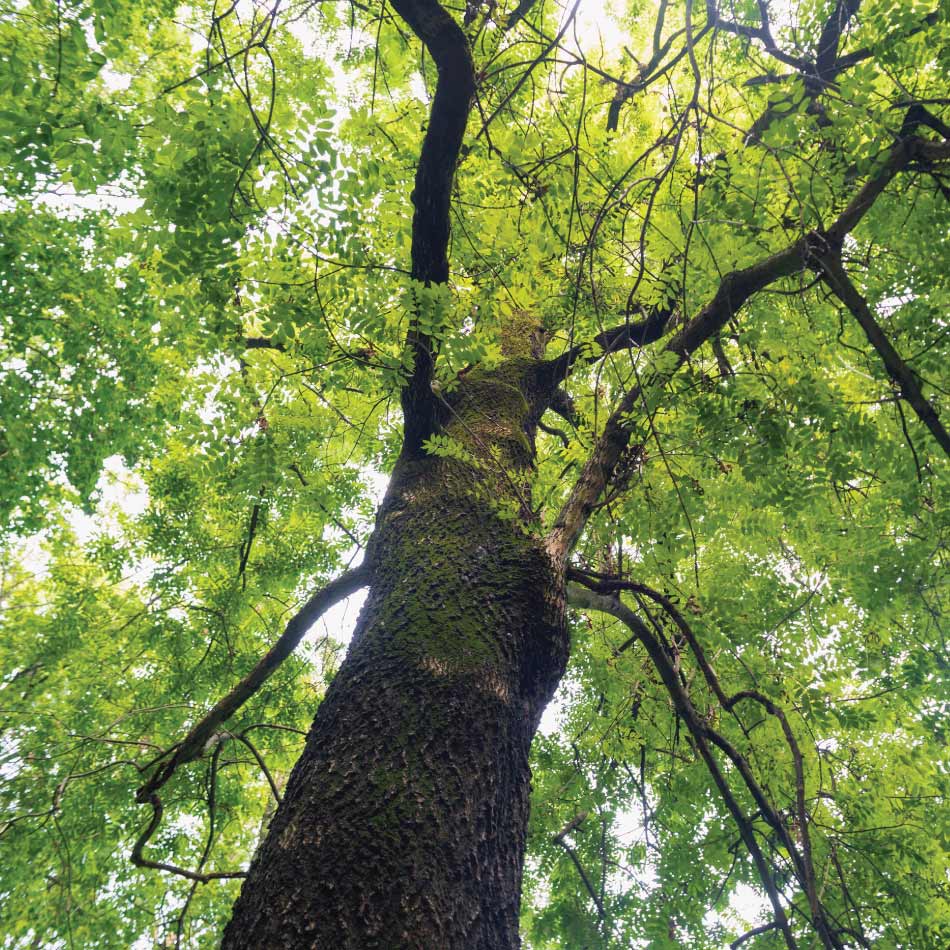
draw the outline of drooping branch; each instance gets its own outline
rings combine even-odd
[[[448,254],[450,202],[456,167],[475,90],[475,71],[467,36],[449,13],[435,0],[391,0],[392,6],[422,42],[436,65],[438,79],[416,171],[412,200],[414,207],[411,250],[411,279],[425,286],[447,283],[449,272]],[[411,372],[401,396],[404,419],[404,445],[407,451],[416,453],[435,428],[439,404],[431,389],[437,346],[435,340],[421,329],[413,317],[407,337],[407,347],[411,356]]]
[[[745,815],[712,751],[713,745],[724,754],[740,777],[756,806],[757,812],[770,826],[787,852],[797,878],[807,899],[812,924],[826,950],[843,950],[841,932],[832,925],[820,894],[817,874],[812,859],[801,751],[784,711],[759,691],[750,688],[727,696],[707,660],[698,639],[685,620],[667,598],[643,585],[614,578],[594,580],[581,572],[571,571],[578,582],[572,581],[567,586],[568,602],[573,606],[607,613],[622,621],[643,646],[665,685],[678,715],[690,731],[697,749],[734,819],[756,865],[762,882],[772,900],[777,926],[782,929],[788,943],[792,936],[783,915],[775,879],[755,841],[751,818]],[[753,700],[779,720],[792,758],[796,776],[796,804],[794,812],[798,835],[793,836],[782,814],[771,802],[756,778],[749,762],[726,737],[697,712],[668,644],[664,643],[660,629],[654,620],[655,631],[619,599],[619,591],[629,589],[657,601],[687,641],[702,670],[704,679],[725,711],[732,711],[743,700]]]
[[[789,246],[754,265],[731,272],[724,276],[716,293],[701,311],[684,325],[668,343],[664,350],[676,357],[674,364],[648,376],[625,394],[608,420],[603,431],[570,494],[557,517],[547,539],[548,549],[554,558],[563,562],[576,543],[608,484],[634,430],[629,417],[641,403],[647,388],[664,384],[700,346],[720,332],[751,297],[771,284],[815,265],[831,248],[840,247],[846,235],[855,228],[895,176],[913,162],[919,160],[932,162],[950,159],[950,141],[937,142],[915,137],[900,140],[890,151],[877,172],[857,193],[827,230],[810,232]]]
[[[795,807],[800,853],[779,814],[765,799],[746,762],[725,739],[707,728],[710,740],[724,751],[738,769],[764,816],[779,834],[794,861],[808,899],[813,919],[823,922],[823,914],[817,890],[805,793],[804,759],[799,744],[784,710],[757,689],[746,689],[727,696],[707,656],[699,638],[683,615],[668,597],[644,584],[609,575],[593,575],[575,568],[569,568],[568,577],[596,593],[618,595],[622,591],[630,591],[639,599],[644,596],[659,606],[667,618],[672,622],[692,653],[707,685],[724,711],[733,712],[738,704],[746,700],[753,701],[778,720],[792,759],[795,776]]]
[[[563,430],[557,427],[550,426],[539,420],[537,424],[539,430],[558,439],[566,450],[570,445],[570,438]]]
[[[831,251],[819,259],[819,265],[825,281],[858,322],[870,342],[880,357],[890,377],[899,388],[900,394],[910,405],[919,418],[928,428],[945,453],[950,454],[950,436],[930,402],[925,398],[915,374],[898,353],[877,321],[867,301],[854,285],[844,267],[839,253]]]
[[[622,621],[642,644],[667,689],[678,715],[688,729],[703,760],[738,828],[740,835],[756,866],[757,871],[771,903],[776,921],[782,932],[789,950],[795,950],[797,946],[773,875],[756,838],[752,821],[744,813],[713,753],[707,735],[708,730],[678,676],[675,668],[663,645],[643,620],[617,597],[596,593],[574,582],[567,585],[567,602],[574,607],[606,613]]]
[[[171,777],[178,767],[200,757],[218,730],[260,687],[266,680],[294,650],[311,627],[330,607],[371,582],[371,568],[365,563],[345,572],[312,595],[288,623],[283,633],[247,675],[241,680],[191,729],[183,740],[171,750],[171,756],[137,792],[137,801],[147,802]]]

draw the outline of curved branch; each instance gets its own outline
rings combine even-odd
[[[213,880],[243,878],[247,876],[247,872],[204,872],[193,871],[163,862],[154,861],[144,856],[144,848],[158,828],[163,816],[163,806],[157,793],[152,793],[144,800],[152,805],[153,813],[149,824],[136,840],[131,851],[130,858],[133,864],[139,867],[163,871],[180,876],[197,883],[207,883]]]
[[[795,950],[797,946],[774,879],[763,853],[756,840],[752,823],[742,810],[710,748],[708,729],[695,709],[662,644],[644,622],[617,597],[596,593],[572,582],[567,585],[567,600],[571,606],[609,614],[624,623],[642,644],[662,679],[678,714],[687,727],[707,768],[738,828],[741,836],[756,866],[757,871],[771,903],[776,922],[782,931],[788,950]]]
[[[393,8],[423,43],[437,68],[438,78],[428,123],[417,166],[412,201],[414,206],[411,252],[411,279],[426,286],[447,283],[449,273],[448,253],[450,202],[456,167],[475,90],[475,71],[468,40],[460,26],[436,0],[392,0]],[[412,361],[411,373],[401,395],[404,418],[404,446],[410,452],[419,452],[422,443],[434,430],[438,414],[438,403],[431,390],[437,343],[413,321],[406,338]]]
[[[744,943],[757,936],[775,929],[778,927],[778,923],[774,921],[757,926],[746,932],[730,943],[730,950],[737,950]]]
[[[249,673],[192,728],[182,742],[173,748],[173,755],[137,792],[137,800],[144,803],[152,800],[153,795],[167,782],[178,767],[200,757],[220,726],[232,716],[260,687],[264,682],[293,651],[310,628],[326,610],[341,600],[370,583],[371,568],[365,563],[342,574],[311,596],[287,625],[283,633]]]

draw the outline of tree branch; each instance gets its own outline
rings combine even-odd
[[[538,0],[519,0],[518,6],[509,15],[504,25],[504,30],[509,31],[515,27],[531,10],[535,5]]]
[[[412,201],[414,206],[411,252],[411,279],[425,286],[447,283],[449,272],[448,254],[450,202],[456,167],[475,89],[475,72],[469,44],[464,32],[447,11],[435,0],[391,0],[393,7],[425,46],[437,68],[438,80],[416,171]],[[406,341],[412,360],[412,369],[401,395],[404,418],[404,448],[411,453],[420,452],[422,443],[436,428],[439,404],[431,390],[437,345],[433,338],[421,330],[413,317]]]
[[[950,141],[937,142],[911,137],[900,141],[891,149],[875,176],[864,185],[826,231],[811,231],[789,246],[758,263],[725,275],[713,299],[669,341],[664,350],[675,355],[675,364],[661,372],[656,372],[625,394],[612,414],[546,539],[550,555],[562,564],[576,543],[599,499],[609,483],[619,460],[633,432],[629,416],[642,401],[646,389],[665,383],[700,346],[719,332],[752,296],[774,282],[813,265],[832,248],[840,247],[846,235],[854,229],[895,176],[915,160],[936,161],[950,159]]]
[[[144,848],[159,827],[163,816],[163,806],[157,793],[152,792],[143,800],[152,806],[152,817],[148,825],[135,841],[130,856],[132,863],[139,867],[163,871],[180,876],[197,883],[207,883],[213,880],[243,878],[247,876],[246,871],[228,872],[210,872],[192,871],[169,863],[154,861],[144,856]]]
[[[253,507],[249,523],[247,537],[246,541],[241,543],[240,548],[240,561],[238,571],[238,576],[241,580],[242,584],[242,590],[246,589],[246,570],[259,521],[264,491],[262,487],[259,493],[259,500]]]
[[[560,416],[573,426],[577,426],[581,420],[574,402],[569,393],[565,390],[560,388],[556,388],[551,395],[548,408]]]
[[[220,726],[226,721],[256,692],[265,681],[294,650],[310,628],[326,610],[341,600],[370,583],[372,572],[367,560],[361,565],[342,574],[312,595],[287,625],[283,633],[252,670],[193,727],[182,741],[170,751],[174,753],[164,766],[157,769],[150,780],[139,789],[136,796],[138,801],[147,802],[167,782],[178,767],[200,757]]]
[[[582,358],[591,363],[596,362],[612,353],[631,348],[641,348],[658,340],[664,336],[674,312],[672,307],[652,308],[642,320],[632,323],[629,320],[622,324],[603,331],[589,341],[575,345],[555,359],[550,361],[545,369],[553,380],[559,382],[567,376],[575,364]]]
[[[842,35],[849,22],[859,9],[862,0],[837,0],[833,10],[822,30],[815,51],[815,70],[820,78],[827,78],[833,75],[838,59],[838,51]]]
[[[882,48],[889,47],[895,42],[915,36],[930,26],[934,26],[940,20],[940,11],[936,10],[923,17],[920,24],[905,33],[901,33],[895,30],[880,43]],[[840,57],[837,61],[835,71],[836,75],[842,71],[851,68],[855,65],[872,57],[875,51],[871,48],[864,47]]]
[[[712,28],[746,38],[758,40],[769,55],[781,62],[794,68],[800,72],[806,72],[808,68],[806,61],[786,53],[777,46],[771,32],[766,5],[759,2],[760,20],[759,26],[748,25],[726,20],[721,17],[716,0],[707,0],[706,5],[707,22]]]
[[[681,29],[670,35],[664,44],[662,40],[662,36],[669,0],[660,0],[654,27],[652,54],[649,62],[639,67],[636,78],[632,80],[618,85],[614,97],[609,106],[606,128],[608,132],[618,129],[621,108],[630,98],[645,87],[647,80],[664,58],[675,40],[686,31]]]
[[[730,950],[737,950],[741,945],[754,937],[778,928],[778,922],[772,921],[753,928],[743,934],[735,940],[730,943]]]
[[[646,597],[658,604],[672,621],[690,648],[707,684],[725,712],[732,712],[742,700],[752,700],[764,708],[768,714],[778,719],[793,762],[795,777],[796,814],[801,850],[799,854],[781,817],[764,797],[745,760],[731,744],[707,727],[706,731],[710,740],[724,751],[737,767],[767,821],[776,829],[794,861],[808,899],[812,915],[819,929],[825,926],[824,913],[818,896],[805,795],[805,782],[803,758],[799,745],[784,710],[757,689],[745,689],[728,697],[713,669],[698,638],[682,614],[666,596],[644,584],[608,576],[592,576],[571,567],[567,575],[595,592],[617,595],[623,589]]]
[[[565,839],[585,821],[588,815],[588,811],[581,811],[572,819],[552,838],[552,842],[562,847],[570,858],[592,900],[595,904],[601,923],[605,918],[605,912],[602,900],[581,863],[576,851]]]
[[[679,717],[686,725],[696,744],[697,748],[738,827],[740,834],[756,866],[759,876],[771,902],[775,918],[782,932],[789,950],[794,950],[797,946],[776,885],[765,858],[756,840],[752,822],[743,812],[712,752],[707,737],[707,728],[696,711],[662,644],[644,622],[618,598],[596,593],[572,582],[567,585],[567,599],[569,604],[575,607],[606,613],[617,618],[629,628],[643,645],[667,689]]]
[[[850,279],[842,264],[840,253],[831,251],[818,260],[823,277],[835,294],[848,309],[863,329],[869,341],[879,355],[890,377],[899,388],[901,396],[909,403],[919,418],[928,428],[945,453],[950,456],[950,436],[940,420],[935,409],[924,396],[915,374],[899,355],[876,320],[869,305]]]
[[[264,337],[247,337],[244,341],[245,349],[273,349],[279,351],[285,351],[286,347],[282,342],[274,341]]]

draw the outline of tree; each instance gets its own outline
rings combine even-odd
[[[949,436],[940,411],[948,353],[948,22],[937,0],[629,1],[598,35],[582,4],[323,3],[137,4],[32,0],[0,6],[3,175],[0,242],[3,556],[1,919],[5,947],[215,946],[236,947],[945,947],[950,940],[946,855],[948,653],[941,610],[946,591]],[[367,596],[346,654],[317,623],[329,608],[363,588]],[[553,695],[556,723],[537,731]]]

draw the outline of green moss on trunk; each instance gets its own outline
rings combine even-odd
[[[374,582],[344,663],[317,714],[303,754],[244,887],[224,941],[224,947],[397,948],[504,950],[518,946],[518,916],[530,783],[527,752],[541,714],[563,672],[567,651],[561,583],[542,547],[521,520],[504,516],[497,501],[522,502],[524,477],[531,464],[530,406],[519,384],[530,361],[468,380],[451,397],[452,412],[443,431],[465,446],[474,461],[429,457],[400,460],[379,516],[374,561]]]

